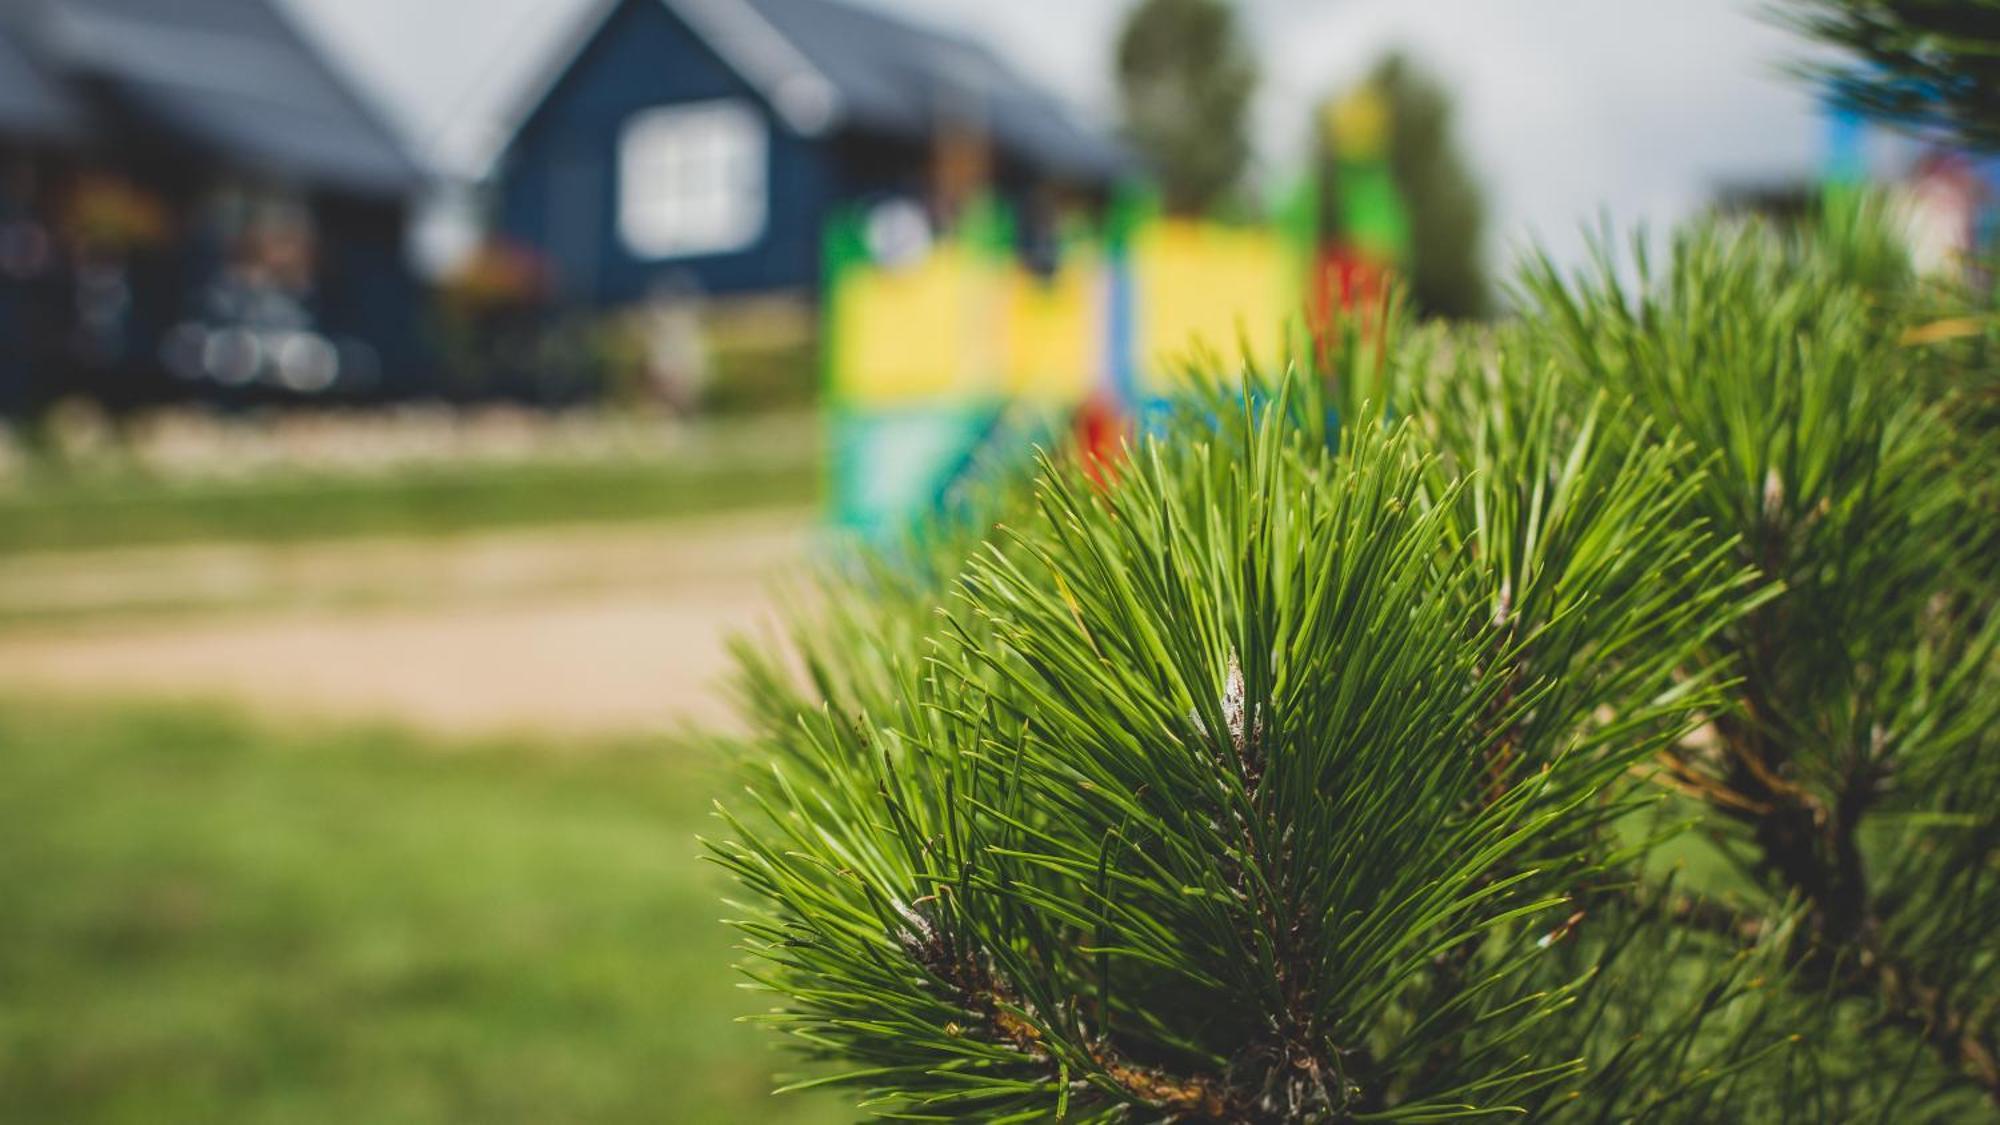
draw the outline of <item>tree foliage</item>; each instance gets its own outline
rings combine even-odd
[[[2000,0],[1792,0],[1783,11],[1798,29],[1844,52],[1842,61],[1809,68],[1838,103],[1863,113],[1917,128],[1941,130],[1972,149],[2000,152]]]
[[[1414,327],[1393,307],[1277,373],[1210,371],[1106,484],[1060,450],[996,478],[977,515],[900,558],[834,578],[784,646],[745,647],[747,786],[712,853],[739,881],[748,973],[779,1005],[766,1017],[818,1061],[800,1084],[851,1087],[869,1112],[944,1121],[1415,1121],[1524,1112],[1539,1121],[1952,1121],[1992,1111],[2000,910],[2000,672],[1979,469],[1940,370],[1980,353],[1906,343],[1921,303],[1876,255],[1867,217],[1818,240],[1716,225],[1681,236],[1667,262],[1569,276],[1543,265],[1523,279],[1524,318],[1493,329]]]
[[[1149,164],[1170,211],[1187,214],[1205,213],[1230,200],[1249,164],[1252,148],[1248,110],[1259,78],[1256,62],[1228,0],[1141,0],[1127,18],[1117,43],[1115,63],[1125,134]]]
[[[1741,678],[1738,708],[1717,717],[1705,740],[1674,747],[1665,779],[1709,805],[1715,844],[1770,897],[1793,897],[1805,908],[1799,967],[1814,987],[1865,1005],[1869,1018],[1922,1039],[1959,1078],[2000,1098],[2000,959],[1990,936],[2000,921],[2000,676],[1996,676],[1995,556],[1977,499],[1984,470],[1963,459],[1950,401],[1931,391],[1933,357],[1911,345],[1891,303],[1903,295],[1851,285],[1839,262],[1798,243],[1708,231],[1683,236],[1662,275],[1643,271],[1640,292],[1625,294],[1608,263],[1592,280],[1566,282],[1545,266],[1528,283],[1557,348],[1580,383],[1631,395],[1648,415],[1686,435],[1706,472],[1699,510],[1733,536],[1739,560],[1784,585],[1785,593],[1724,629],[1702,659],[1728,661]]]

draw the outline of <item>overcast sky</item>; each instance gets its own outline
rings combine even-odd
[[[1265,73],[1257,116],[1262,163],[1277,177],[1294,168],[1306,109],[1317,97],[1356,81],[1385,49],[1404,47],[1443,76],[1459,98],[1459,134],[1490,195],[1494,248],[1505,259],[1533,238],[1565,260],[1582,251],[1582,230],[1601,218],[1661,227],[1699,207],[1718,185],[1785,181],[1810,173],[1819,163],[1824,134],[1809,97],[1782,69],[1803,47],[1758,16],[1759,0],[1241,0]],[[286,0],[323,36],[433,162],[449,170],[478,167],[525,87],[595,0]],[[1112,103],[1109,58],[1126,0],[862,0],[989,40],[1019,66],[1100,119],[1109,119]]]

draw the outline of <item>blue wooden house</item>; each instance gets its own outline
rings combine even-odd
[[[946,223],[970,197],[991,191],[1012,205],[1028,241],[1062,208],[1098,204],[1133,165],[1115,140],[1088,127],[981,44],[836,0],[608,0],[596,7],[535,89],[496,168],[499,233],[542,253],[566,302],[599,307],[633,302],[661,286],[713,295],[815,292],[822,230],[831,209],[845,205],[884,207],[887,230],[907,230],[912,215],[931,225]]]
[[[0,0],[0,413],[33,411],[56,397],[84,393],[116,406],[190,397],[246,402],[339,395],[398,395],[424,391],[431,366],[420,331],[421,289],[404,262],[406,208],[426,178],[394,132],[276,0]]]

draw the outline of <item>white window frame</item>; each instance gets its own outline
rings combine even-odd
[[[713,255],[747,250],[762,237],[768,217],[769,131],[759,110],[742,99],[718,99],[656,107],[633,114],[622,126],[618,144],[617,216],[620,238],[635,257],[656,260]]]

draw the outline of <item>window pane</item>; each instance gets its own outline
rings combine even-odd
[[[636,257],[659,259],[731,252],[749,247],[761,236],[766,219],[768,138],[762,115],[747,102],[723,100],[654,108],[629,118],[620,139],[618,216],[621,238]]]

